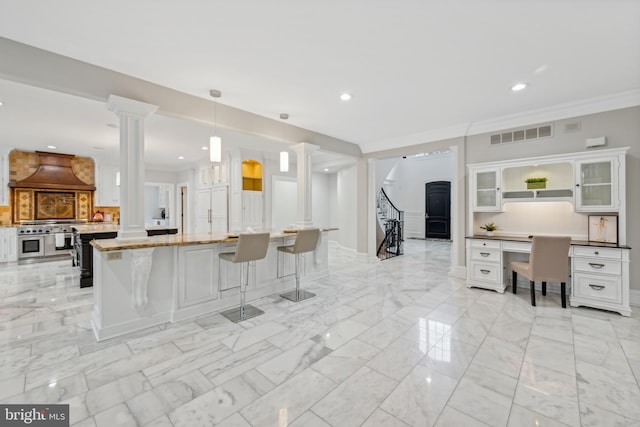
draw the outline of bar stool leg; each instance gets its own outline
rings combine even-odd
[[[249,262],[243,262],[241,265],[240,301],[240,307],[230,309],[222,312],[221,314],[233,322],[236,323],[264,314],[263,311],[251,305],[246,305],[246,289],[248,285],[249,271]]]
[[[300,289],[300,278],[301,274],[300,271],[301,267],[300,258],[301,254],[297,253],[295,256],[295,275],[296,287],[294,291],[290,291],[280,295],[280,296],[293,302],[297,302],[316,296],[313,293]]]

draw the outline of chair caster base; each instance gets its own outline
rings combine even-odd
[[[232,322],[236,323],[262,315],[265,313],[261,310],[251,305],[245,305],[245,315],[243,318],[241,315],[241,308],[237,307],[221,312],[221,314]]]
[[[315,294],[304,290],[293,290],[280,295],[281,297],[291,301],[293,302],[297,302],[305,300],[316,296]]]

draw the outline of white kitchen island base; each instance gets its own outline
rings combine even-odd
[[[98,341],[170,322],[175,322],[203,315],[219,312],[239,304],[240,266],[228,263],[220,263],[218,254],[222,252],[234,252],[236,240],[223,233],[205,235],[193,235],[155,236],[144,242],[131,242],[123,243],[112,240],[94,241],[94,304],[91,323]],[[278,255],[277,246],[292,245],[296,235],[277,233],[272,235],[267,256],[250,267],[247,294],[247,302],[295,288],[294,258],[282,254]],[[323,231],[317,249],[303,256],[302,273],[304,283],[328,275],[328,256],[327,231]]]

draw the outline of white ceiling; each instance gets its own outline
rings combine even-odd
[[[289,0],[247,1],[148,0],[96,2],[61,0],[53,2],[0,0],[0,36],[94,64],[210,100],[208,92],[212,87],[223,91],[222,103],[271,118],[288,111],[290,124],[359,144],[363,151],[402,139],[405,144],[422,142],[408,137],[558,105],[640,89],[640,0],[565,0],[403,1],[363,0],[307,2]],[[103,124],[114,120],[101,103],[78,99],[63,104],[74,111],[64,127],[60,116],[32,102],[29,107],[42,118],[37,127],[60,128],[68,142],[85,143],[84,126],[95,134],[90,146],[108,145],[117,132]],[[171,136],[205,138],[209,133],[207,126],[181,125],[179,120],[158,116],[149,128],[158,144],[148,150],[151,163],[166,164],[176,151],[163,148],[177,144]],[[508,90],[512,84],[523,81],[530,86],[518,94]],[[16,132],[15,137],[38,130],[31,127],[4,128]],[[344,91],[354,94],[352,100],[344,103],[337,98]],[[1,83],[0,99],[16,84]],[[187,156],[203,155],[196,145]],[[254,136],[236,135],[250,145]]]

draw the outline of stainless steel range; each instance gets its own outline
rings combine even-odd
[[[71,257],[71,250],[73,249],[72,234],[72,226],[76,224],[81,224],[86,223],[86,220],[39,220],[34,221],[22,221],[18,229],[18,260],[35,260],[39,258],[44,259]]]

